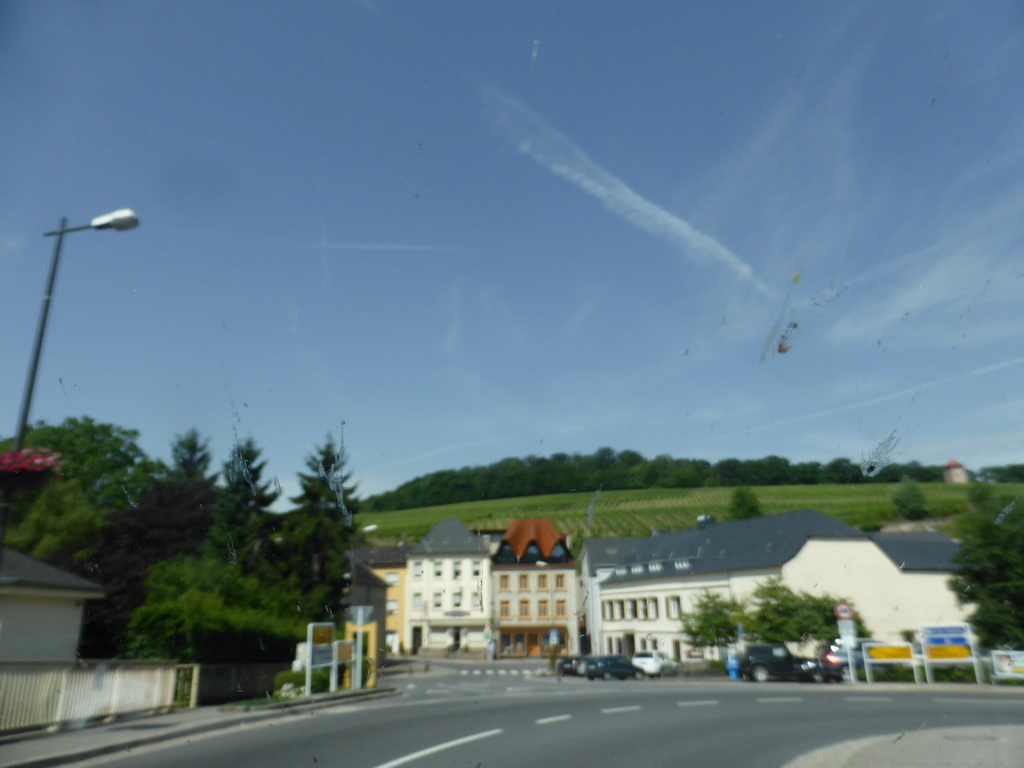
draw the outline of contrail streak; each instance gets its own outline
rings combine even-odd
[[[492,88],[485,88],[484,100],[497,126],[516,149],[552,173],[565,179],[597,199],[609,210],[642,230],[680,246],[687,255],[700,262],[711,261],[723,265],[762,294],[773,295],[773,291],[754,275],[752,268],[719,242],[694,228],[690,224],[643,197],[594,161],[566,136],[550,125],[536,113],[518,101]]]

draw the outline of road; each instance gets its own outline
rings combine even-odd
[[[506,674],[487,669],[434,669],[430,675],[388,680],[402,692],[400,696],[352,705],[334,707],[133,751],[122,757],[106,757],[89,765],[146,768],[231,764],[254,768],[313,765],[376,768],[459,766],[495,768],[558,763],[586,766],[678,765],[776,768],[813,749],[852,738],[941,727],[1024,723],[1024,697],[1017,692],[979,687],[891,687],[778,683],[762,684],[663,680],[641,681],[592,681]],[[979,764],[984,764],[984,743],[978,743]]]

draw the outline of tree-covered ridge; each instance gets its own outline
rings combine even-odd
[[[617,451],[604,447],[589,455],[556,453],[548,457],[507,458],[489,465],[440,471],[416,478],[391,491],[366,498],[363,508],[370,513],[487,500],[585,491],[663,488],[705,488],[718,487],[894,483],[906,478],[919,482],[942,482],[944,467],[936,465],[925,466],[915,462],[889,464],[880,470],[867,472],[858,464],[846,458],[836,458],[824,464],[816,461],[793,463],[779,456],[743,460],[730,457],[714,463],[700,459],[674,458],[665,454],[649,459],[634,450]],[[1010,482],[1024,482],[1024,464],[982,469],[978,478]]]

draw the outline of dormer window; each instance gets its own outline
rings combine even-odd
[[[623,566],[619,566],[615,568],[615,573],[618,575],[625,575],[626,573],[626,568]]]
[[[638,574],[642,573],[643,569],[643,565],[633,565],[631,568],[633,574]]]
[[[686,570],[690,568],[690,563],[689,559],[677,559],[674,563],[675,567],[680,570]]]

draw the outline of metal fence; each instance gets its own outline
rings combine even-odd
[[[80,726],[92,721],[109,719],[119,715],[152,713],[171,709],[175,701],[175,662],[114,661],[110,662],[83,662],[0,662],[0,733],[48,728],[55,729]]]

